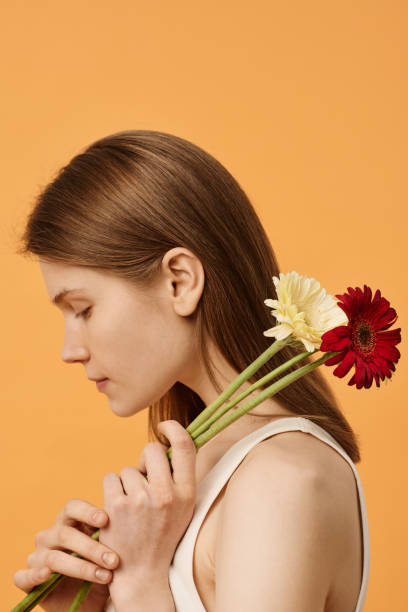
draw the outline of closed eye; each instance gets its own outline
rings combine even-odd
[[[92,307],[91,306],[87,308],[74,316],[77,318],[80,317],[85,319],[88,318],[89,318],[89,316],[88,314]]]

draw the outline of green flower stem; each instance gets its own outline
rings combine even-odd
[[[21,602],[10,611],[12,612],[28,612],[38,605],[40,601],[46,597],[66,576],[59,573],[52,573],[50,577],[47,580],[33,588]],[[99,540],[99,535],[100,531],[98,528],[91,536],[92,539]],[[70,612],[77,610],[85,597],[90,587],[86,591],[85,595],[76,608],[70,608]],[[83,585],[74,600],[75,602],[83,588],[85,590],[87,581],[83,581]],[[71,556],[83,558],[78,553],[72,552]]]
[[[226,405],[222,406],[239,387],[256,373],[261,366],[286,345],[291,343],[293,339],[289,337],[282,340],[276,341],[242,372],[220,395],[217,399],[203,410],[189,425],[186,429],[190,434],[197,449],[202,446],[231,423],[262,402],[323,363],[338,352],[326,353],[319,359],[288,374],[265,389],[244,405],[239,407],[234,413],[219,420],[222,415],[254,391],[292,366],[314,352],[304,352],[289,360],[256,382]],[[29,612],[57,586],[66,576],[58,573],[52,573],[49,579],[33,588],[30,592],[11,612]],[[93,583],[84,580],[68,611],[69,612],[76,612],[84,601]],[[172,448],[167,449],[167,455],[171,469]],[[99,528],[91,536],[94,540],[99,540]],[[73,551],[70,556],[84,558]],[[209,430],[210,424],[217,422],[213,429]],[[219,407],[223,408],[216,412]]]
[[[13,608],[11,612],[28,612],[37,606],[39,602],[47,596],[61,581],[65,576],[61,574],[56,573],[52,573],[49,579],[34,588],[30,592],[18,605]]]
[[[218,433],[227,427],[231,423],[238,419],[244,414],[255,407],[269,397],[275,394],[296,380],[300,378],[314,369],[336,354],[337,352],[326,353],[320,358],[316,360],[311,364],[307,364],[288,374],[271,385],[261,392],[255,397],[239,408],[232,414],[228,415],[215,424],[214,429],[206,432],[194,440],[198,449]]]
[[[216,423],[213,429],[206,432],[194,439],[194,443],[197,449],[202,446],[221,431],[244,414],[255,407],[269,397],[277,393],[290,384],[322,364],[330,358],[339,353],[339,351],[326,353],[320,358],[311,363],[304,366],[288,374],[265,389],[252,399],[245,404],[241,406],[232,414],[228,415]],[[168,458],[171,460],[172,452],[171,446],[167,451]]]
[[[191,423],[187,429],[192,437],[197,450],[228,425],[265,400],[323,363],[338,352],[326,353],[319,359],[292,372],[268,387],[251,400],[236,410],[236,412],[218,421],[213,430],[208,432],[209,424],[217,420],[221,415],[256,389],[283,372],[296,363],[317,351],[310,352],[306,351],[286,362],[255,383],[226,406],[214,419],[211,416],[229,397],[269,359],[285,345],[291,341],[287,339],[281,341],[277,341],[262,354],[236,378],[230,386]],[[171,469],[172,448],[170,447],[166,452]],[[78,607],[71,606],[68,612],[76,612],[82,600],[81,598]],[[77,598],[88,585],[85,581],[83,586],[77,595]],[[205,426],[206,432],[200,435],[196,432],[202,431]],[[209,416],[207,420],[202,417]]]
[[[261,366],[280,350],[284,346],[292,341],[291,335],[282,340],[276,341],[263,352],[259,357],[240,373],[236,379],[221,393],[219,397],[202,411],[189,425],[186,429],[190,435],[207,420],[244,382],[253,376]]]
[[[84,581],[81,587],[77,593],[68,610],[68,612],[76,612],[79,608],[83,602],[92,586],[93,583],[89,581]]]
[[[318,350],[317,348],[316,351],[311,352],[305,351],[282,364],[257,381],[228,403],[222,407],[201,425],[195,428],[191,435],[193,439],[195,439],[206,430],[225,413],[257,389],[278,376],[297,363]]]

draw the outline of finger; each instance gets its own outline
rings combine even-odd
[[[155,441],[150,443],[146,445],[139,459],[138,466],[137,464],[137,469],[143,474],[147,475],[146,460],[146,452],[145,452],[148,447],[149,449],[151,445],[160,445],[166,454],[170,446],[170,442],[166,445],[158,441]],[[170,465],[169,459],[168,461],[169,465]]]
[[[39,550],[36,550],[36,551],[28,555],[26,560],[26,564],[28,568],[43,568],[45,565],[41,554]]]
[[[123,489],[127,495],[136,494],[142,487],[145,491],[148,485],[148,482],[143,474],[134,466],[127,466],[121,470],[120,474],[120,478],[122,485]]]
[[[37,568],[23,569],[19,570],[15,573],[13,577],[13,581],[16,586],[21,589],[27,593],[32,590],[33,587],[43,582],[49,578],[51,574],[51,570],[47,567]]]
[[[61,550],[70,552],[74,552],[100,566],[110,569],[116,568],[119,563],[119,557],[116,552],[111,549],[107,546],[95,540],[67,524],[57,529],[46,531],[41,543],[41,547],[32,557],[34,563],[41,566],[46,565],[47,555],[49,550]],[[32,560],[28,557],[27,561]]]
[[[194,489],[195,485],[196,457],[197,449],[191,436],[181,424],[174,420],[167,420],[159,423],[157,429],[166,436],[169,441],[172,448],[172,453],[173,479],[176,484],[183,488],[189,488]]]
[[[116,473],[109,473],[104,476],[103,482],[104,500],[104,505],[108,512],[112,506],[113,501],[124,496],[125,492],[123,488],[121,480]]]
[[[60,573],[66,576],[73,577],[82,580],[106,584],[112,579],[112,572],[105,568],[101,568],[100,566],[66,553],[62,551],[54,549],[47,549],[45,553],[45,566],[49,567],[54,572]]]
[[[174,483],[169,462],[164,445],[157,442],[151,442],[144,447],[143,454],[143,464],[144,462],[148,483],[158,489],[169,489],[173,487]]]
[[[83,500],[74,498],[68,501],[56,519],[56,524],[76,525],[77,520],[92,526],[102,527],[108,520],[108,515],[106,511]]]

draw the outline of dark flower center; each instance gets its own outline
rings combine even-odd
[[[362,352],[366,353],[370,353],[375,347],[375,338],[376,336],[375,331],[371,325],[367,321],[363,320],[358,320],[355,324],[353,334],[353,341],[356,347]]]

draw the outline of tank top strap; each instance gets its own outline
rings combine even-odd
[[[302,417],[283,417],[272,421],[252,432],[232,445],[228,450],[206,475],[198,485],[194,514],[187,529],[176,550],[169,571],[169,581],[176,607],[176,612],[206,612],[195,586],[193,575],[193,556],[196,539],[201,525],[209,509],[219,493],[230,477],[248,453],[256,444],[269,437],[276,434],[289,431],[301,431],[312,434],[335,449],[350,464],[355,477],[358,489],[364,546],[363,573],[359,597],[355,612],[361,612],[365,600],[368,583],[369,569],[369,538],[368,523],[365,502],[362,486],[358,473],[350,457],[339,443],[324,429],[309,419]]]
[[[335,439],[324,429],[310,420],[302,417],[283,417],[270,422],[254,431],[238,441],[233,445],[228,450],[207,474],[199,484],[197,495],[197,504],[202,512],[209,507],[232,474],[245,457],[250,450],[260,442],[276,434],[291,431],[301,431],[313,434],[331,446],[344,457],[347,461],[352,464],[351,459]]]
[[[252,448],[261,441],[275,434],[290,431],[301,431],[312,434],[333,448],[348,462],[352,469],[356,480],[358,490],[363,538],[363,572],[359,596],[355,612],[361,612],[365,601],[368,584],[370,557],[370,547],[368,522],[364,495],[359,475],[350,457],[339,443],[324,429],[309,419],[302,417],[282,417],[266,424],[233,444],[202,480],[197,487],[196,503],[193,516],[183,536],[178,545],[169,568],[169,582],[175,605],[176,612],[206,612],[195,585],[193,574],[193,556],[196,539],[201,525],[209,509],[217,496],[232,474]],[[114,612],[110,597],[104,610],[108,612]]]

